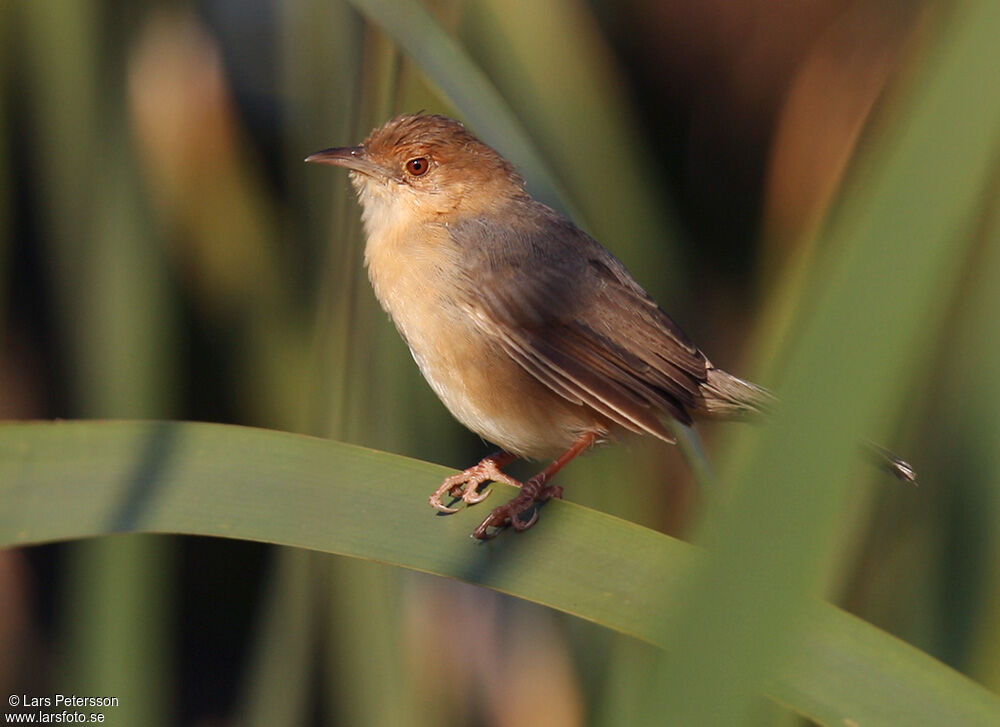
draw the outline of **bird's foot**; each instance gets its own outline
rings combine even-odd
[[[429,505],[443,513],[455,513],[459,508],[447,506],[441,499],[446,495],[459,499],[469,505],[483,501],[492,491],[488,489],[479,492],[480,485],[490,482],[502,482],[520,488],[521,482],[503,473],[500,468],[515,458],[503,451],[484,459],[476,465],[445,479],[441,486],[429,497]]]
[[[520,493],[506,504],[496,507],[486,519],[473,531],[473,537],[480,540],[486,540],[495,537],[501,530],[509,525],[517,532],[521,532],[533,526],[538,518],[538,505],[552,498],[562,498],[563,489],[556,485],[545,485],[546,478],[541,475],[536,475],[522,486]],[[522,514],[532,511],[528,519],[523,519]]]

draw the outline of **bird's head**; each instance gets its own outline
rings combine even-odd
[[[440,115],[406,114],[393,119],[373,131],[359,146],[330,148],[311,155],[304,161],[340,166],[351,170],[350,177],[363,207],[366,221],[396,219],[405,214],[414,221],[446,220],[450,217],[488,213],[506,200],[525,195],[523,181],[510,163],[468,131],[461,123]]]

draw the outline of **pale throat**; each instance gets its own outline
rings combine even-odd
[[[427,203],[421,201],[420,195],[406,185],[391,181],[384,182],[354,173],[352,178],[362,209],[362,218],[367,236],[369,241],[389,235],[399,235],[405,227],[424,222],[435,216]]]
[[[420,308],[433,297],[426,294],[439,286],[439,257],[445,250],[443,231],[428,203],[421,204],[420,195],[404,185],[365,179],[356,183],[366,238],[364,259],[375,294],[382,306],[392,317],[407,339],[407,314]]]

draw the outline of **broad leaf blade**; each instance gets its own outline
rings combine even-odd
[[[547,505],[541,523],[525,536],[508,534],[482,545],[468,537],[485,508],[437,518],[426,504],[426,496],[449,470],[423,462],[320,439],[235,426],[162,422],[62,422],[0,425],[0,548],[127,532],[181,533],[256,540],[369,559],[479,584],[565,612],[654,644],[665,616],[656,605],[656,596],[683,578],[698,552],[692,546],[624,521],[564,501]],[[806,636],[771,691],[776,698],[821,724],[840,725],[846,717],[864,725],[990,725],[1000,723],[1000,699],[919,651],[825,604],[807,608]],[[497,502],[511,493],[511,488],[495,485]],[[887,695],[891,695],[891,720],[887,715]]]

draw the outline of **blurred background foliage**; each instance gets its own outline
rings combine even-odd
[[[8,0],[0,4],[0,412],[4,419],[108,417],[193,419],[246,424],[326,436],[464,468],[489,448],[454,423],[426,386],[364,280],[359,213],[343,174],[304,166],[301,158],[322,147],[353,143],[394,113],[421,109],[455,115],[524,164],[540,160],[534,191],[568,212],[615,253],[719,365],[770,382],[778,375],[800,303],[822,268],[823,223],[842,201],[843,182],[880,138],[870,131],[895,113],[892,98],[948,19],[950,4],[909,0],[730,0],[726,2],[427,0],[426,8],[485,75],[481,101],[459,97],[432,68],[435,50],[419,26],[390,29],[399,46],[369,19],[401,12],[392,2]],[[652,649],[584,623],[480,589],[374,564],[236,542],[160,537],[118,538],[0,553],[0,693],[112,694],[121,697],[120,724],[618,725],[648,714],[647,674],[656,666]],[[859,474],[848,511],[836,514],[842,543],[818,579],[832,600],[1000,691],[1000,462],[995,441],[1000,400],[1000,249],[997,174],[967,221],[959,290],[945,289],[920,349],[897,351],[900,381],[911,381],[903,415],[882,423],[921,472],[921,489],[904,491],[870,473]],[[689,534],[701,500],[689,468],[675,449],[633,439],[572,466],[562,477],[569,498],[674,535]],[[481,120],[492,92],[517,129]],[[769,704],[755,718],[759,724],[789,724],[798,719]],[[710,440],[739,437],[725,425],[702,428]],[[1000,128],[982,156],[997,158]]]

